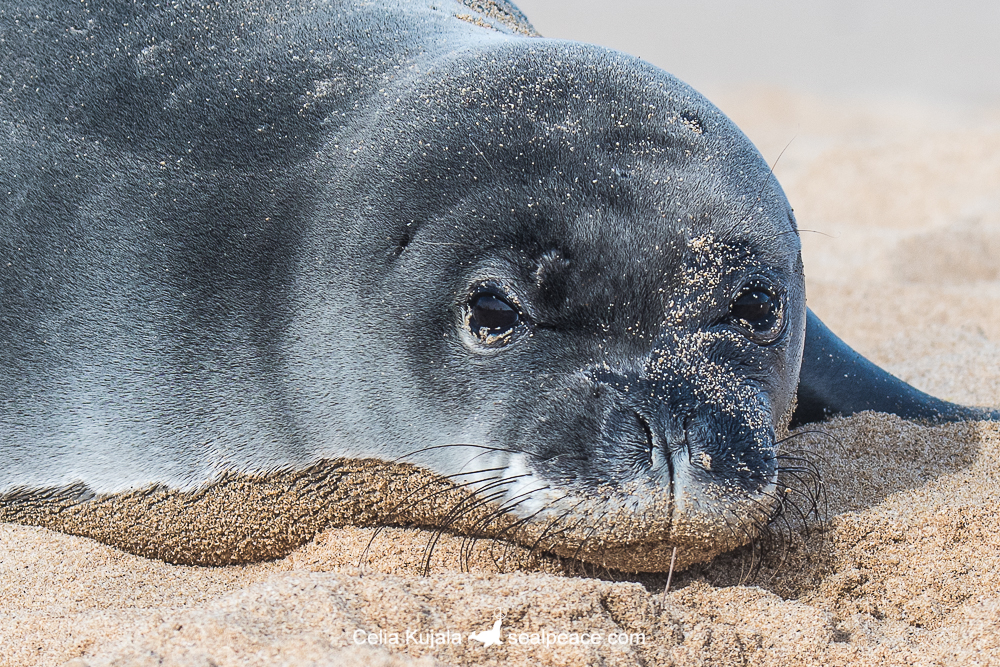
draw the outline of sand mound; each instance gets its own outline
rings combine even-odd
[[[493,665],[677,664],[682,665],[941,665],[1000,665],[1000,424],[919,425],[871,413],[820,425],[790,439],[784,447],[814,463],[824,480],[826,522],[801,531],[792,511],[786,536],[752,569],[755,554],[749,548],[675,575],[670,594],[662,595],[664,579],[597,571],[487,541],[472,542],[450,537],[417,530],[329,529],[279,562],[239,567],[207,568],[176,566],[132,556],[89,540],[24,526],[0,525],[0,663],[12,665],[390,665],[478,664]],[[981,113],[951,114],[945,127],[936,109],[848,106],[772,90],[717,99],[772,161],[794,135],[776,170],[795,208],[803,233],[810,305],[837,332],[871,358],[924,390],[967,404],[1000,406],[1000,120]],[[502,644],[488,646],[468,634],[488,632],[500,618]]]

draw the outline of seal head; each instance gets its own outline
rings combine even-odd
[[[661,567],[664,547],[683,546],[696,558],[741,542],[772,510],[776,476],[775,434],[790,416],[802,351],[805,310],[802,268],[795,224],[785,197],[754,147],[727,118],[688,86],[638,59],[590,46],[541,40],[477,44],[434,63],[434,67],[386,94],[397,100],[379,112],[378,122],[336,137],[323,153],[331,177],[317,216],[344,222],[351,236],[319,234],[306,239],[316,266],[301,268],[310,283],[345,286],[302,304],[298,337],[318,338],[316,327],[342,331],[344,323],[336,305],[363,295],[357,331],[326,340],[367,366],[356,402],[382,405],[382,431],[422,452],[408,459],[449,475],[481,476],[491,497],[535,528],[547,548],[631,569]],[[296,397],[325,414],[336,413],[339,399],[318,394],[348,378],[309,375],[296,384],[316,389]],[[294,367],[316,369],[306,358]]]

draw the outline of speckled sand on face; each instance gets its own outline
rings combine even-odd
[[[573,566],[514,547],[443,536],[433,551],[429,576],[421,576],[431,532],[395,529],[380,532],[363,560],[373,529],[331,529],[276,563],[218,568],[174,566],[126,554],[87,539],[22,526],[0,525],[0,665],[264,665],[409,665],[456,664],[515,665],[939,665],[1000,664],[1000,426],[977,424],[925,427],[882,415],[865,414],[825,425],[786,444],[813,459],[825,476],[829,523],[785,555],[785,564],[767,563],[751,584],[741,583],[744,561],[730,555],[678,575],[667,598],[661,596],[662,576],[618,583],[575,575]],[[937,110],[848,107],[781,92],[713,97],[757,141],[769,162],[795,137],[776,169],[794,207],[804,234],[809,303],[830,327],[871,358],[924,389],[967,404],[1000,405],[1000,260],[992,250],[1000,237],[1000,115],[952,114],[943,129]],[[504,615],[503,631],[644,632],[646,645],[626,647],[488,647],[467,640],[467,633],[489,629],[498,610]],[[459,646],[399,650],[352,643],[356,630],[453,630],[464,634]],[[497,573],[515,562],[525,571]]]

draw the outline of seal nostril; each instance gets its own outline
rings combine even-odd
[[[646,455],[646,459],[645,463],[651,468],[653,465],[653,453],[656,443],[650,426],[647,420],[639,413],[635,413],[635,418],[646,437],[646,447],[645,451]]]
[[[397,257],[400,256],[407,247],[411,241],[412,237],[408,230],[403,232],[395,248],[393,249],[392,254]]]
[[[674,464],[670,448],[667,443],[671,440],[669,434],[661,432],[661,437],[655,436],[649,420],[639,412],[635,412],[635,418],[646,438],[646,458],[645,463],[653,481],[665,488],[672,497],[674,492],[675,476]]]

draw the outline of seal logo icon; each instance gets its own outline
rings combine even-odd
[[[497,617],[491,629],[477,632],[473,632],[469,634],[469,639],[478,641],[483,643],[483,648],[501,644],[501,626],[503,615],[498,613]]]

